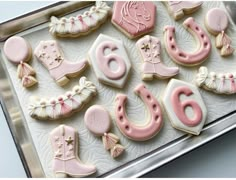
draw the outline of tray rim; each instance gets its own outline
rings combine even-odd
[[[116,177],[139,177],[169,162],[199,147],[232,130],[236,128],[236,110],[235,110],[217,119],[212,122],[205,125],[201,133],[201,135],[197,136],[186,134],[173,141],[170,142],[142,156],[116,168],[106,173],[97,177],[106,177],[111,178]],[[46,10],[48,13],[52,13],[53,9],[58,10],[54,8],[62,5],[66,7],[71,6],[71,2],[57,2],[23,15],[1,23],[0,25],[0,29],[4,29],[6,27],[12,26],[12,23],[26,19],[31,18],[37,13],[42,19],[37,23],[33,24],[29,24],[21,29],[9,34],[2,35],[0,30],[0,42],[3,42],[10,36],[26,30],[32,27],[39,25],[48,21],[50,16],[48,17],[45,13],[43,17],[39,14]],[[5,102],[7,101],[6,97],[0,92],[0,104],[2,108],[14,140],[19,153],[21,157],[22,162],[25,169],[28,177],[34,177],[33,171],[35,167],[29,167],[22,148],[17,137],[17,133],[13,129],[12,117],[10,117],[9,110]],[[76,8],[66,12],[60,11],[58,16],[65,15],[79,9],[78,8],[76,5]],[[79,8],[82,9],[92,5],[96,1],[91,1],[87,4],[80,4]],[[159,161],[160,160],[164,150],[168,150],[172,152],[168,153],[165,153],[167,157]],[[138,165],[144,162],[146,163],[145,168],[143,165],[137,166],[133,168],[134,165]],[[186,148],[181,148],[181,152],[176,148],[184,146]],[[45,176],[42,168],[41,176]],[[25,118],[24,117],[21,113],[21,118]],[[10,89],[11,93],[14,90]],[[80,2],[77,2],[77,6]],[[10,83],[7,77],[9,85]],[[14,101],[18,101],[16,98]],[[38,156],[37,152],[35,156]],[[5,75],[7,73],[4,71]],[[191,145],[193,146],[186,146]],[[158,161],[158,163],[155,162]]]

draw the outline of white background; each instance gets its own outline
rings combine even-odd
[[[227,134],[210,143],[199,148],[156,170],[145,176],[146,177],[214,177],[236,177],[236,130],[235,130]],[[0,109],[0,156],[2,161],[0,161],[0,177],[26,177],[25,173],[15,147],[5,119]],[[40,2],[0,2],[0,22],[5,21],[17,16],[44,6],[53,3],[48,1]]]

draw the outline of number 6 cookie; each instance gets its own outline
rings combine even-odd
[[[88,53],[89,59],[92,65],[98,80],[105,84],[107,84],[118,88],[122,88],[124,85],[129,73],[131,66],[130,61],[123,44],[122,41],[118,40],[102,34],[101,33],[95,41]]]
[[[173,127],[182,131],[196,135],[199,135],[202,128],[205,123],[207,115],[207,110],[200,93],[199,92],[197,88],[193,85],[186,82],[174,79],[172,79],[168,84],[163,99],[163,104]]]

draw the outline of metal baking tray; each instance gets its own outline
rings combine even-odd
[[[40,39],[53,38],[48,32],[48,21],[51,15],[62,16],[69,16],[79,14],[88,9],[95,2],[60,2],[4,23],[0,24],[0,79],[1,101],[6,117],[28,176],[31,177],[52,177],[51,161],[47,159],[52,159],[51,147],[47,140],[48,132],[62,122],[79,128],[79,143],[81,147],[79,154],[80,158],[84,161],[89,159],[96,164],[99,172],[93,176],[102,177],[138,177],[202,145],[223,134],[228,132],[236,127],[236,95],[226,96],[218,95],[199,89],[205,101],[208,111],[208,119],[200,135],[196,136],[186,134],[172,128],[166,115],[164,115],[165,124],[160,134],[155,137],[151,140],[146,142],[134,142],[124,137],[114,125],[113,132],[121,137],[121,143],[127,147],[124,157],[115,161],[110,159],[108,153],[93,156],[86,154],[86,151],[96,154],[93,149],[98,152],[104,151],[100,140],[95,138],[87,132],[83,125],[82,119],[84,111],[77,113],[72,117],[62,121],[45,123],[40,121],[31,120],[29,116],[26,112],[26,102],[28,102],[28,95],[40,94],[45,95],[59,94],[68,90],[76,84],[77,80],[72,80],[69,86],[64,89],[57,86],[49,76],[46,70],[33,58],[31,63],[40,75],[38,84],[42,85],[31,91],[24,90],[21,86],[16,77],[16,68],[6,61],[2,53],[2,49],[4,42],[9,36],[17,34],[26,38],[34,48]],[[91,68],[84,75],[90,78],[100,90],[105,88],[112,96],[118,92],[128,93],[129,98],[128,109],[128,115],[134,119],[141,119],[138,117],[147,114],[143,109],[141,101],[133,94],[132,90],[137,83],[141,82],[139,66],[141,62],[133,46],[135,42],[127,38],[110,24],[109,19],[105,24],[94,32],[87,36],[74,39],[66,39],[58,38],[59,43],[61,44],[66,55],[70,59],[74,59],[86,56],[86,51],[91,45],[99,33],[102,33],[122,39],[128,51],[133,66],[131,76],[128,83],[124,89],[120,90],[104,86],[97,81]],[[151,35],[162,37],[162,29],[164,25],[176,25],[178,29],[177,41],[181,43],[178,39],[186,38],[186,42],[179,45],[184,48],[193,48],[191,36],[183,28],[181,24],[183,20],[176,22],[167,14],[167,10],[161,2],[155,2],[157,6],[157,26]],[[210,69],[222,71],[223,68],[233,72],[236,63],[233,56],[225,60],[220,57],[216,49],[213,48],[211,56],[203,65],[207,65]],[[218,7],[225,8],[222,2],[204,2],[203,7],[193,15],[203,28],[204,26],[202,20],[205,11],[212,7]],[[168,81],[163,81],[155,80],[146,84],[159,101]],[[198,68],[184,68],[180,66],[182,73],[176,78],[191,82]],[[236,33],[234,25],[231,20],[229,28],[227,32],[233,39],[233,46],[236,41],[232,35]],[[165,63],[170,66],[177,65],[173,63],[163,49],[162,54]],[[109,100],[103,106],[110,107],[110,113],[114,107],[113,101]],[[42,142],[37,141],[36,136],[38,132],[41,136],[43,132]],[[46,92],[41,89],[47,85],[53,90]],[[93,103],[102,102],[103,94],[97,99]],[[84,140],[91,141],[92,146],[85,146],[89,143]],[[41,148],[41,143],[46,143],[47,146]],[[85,51],[81,50],[81,44],[83,44]],[[209,35],[213,42],[215,37]],[[106,170],[100,170],[102,166]],[[112,6],[112,2],[107,3]],[[143,113],[138,114],[135,111]]]

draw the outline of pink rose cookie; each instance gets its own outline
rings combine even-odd
[[[229,22],[229,20],[227,14],[224,10],[218,8],[214,8],[210,10],[209,10],[206,15],[205,18],[205,24],[207,28],[208,31],[212,34],[216,36],[216,39],[215,44],[218,49],[221,49],[220,53],[222,57],[223,56],[228,56],[234,53],[234,49],[231,45],[231,39],[226,35],[225,30],[227,29]]]
[[[115,109],[116,123],[118,127],[123,134],[130,139],[137,141],[143,141],[148,140],[155,136],[160,130],[162,126],[163,122],[162,114],[160,105],[159,104],[155,97],[149,92],[143,84],[139,84],[135,89],[134,92],[139,96],[140,96],[146,105],[149,111],[150,115],[146,121],[147,122],[143,125],[134,125],[136,124],[130,122],[126,114],[125,109],[125,105],[127,100],[127,96],[122,94],[118,94],[116,98],[116,107]]]
[[[38,60],[47,68],[50,73],[50,74],[57,83],[58,85],[63,86],[69,82],[69,78],[79,76],[82,72],[87,66],[88,64],[87,60],[82,60],[78,62],[73,62],[73,63],[67,60],[64,56],[57,42],[53,40],[48,40],[50,41],[41,41],[34,51],[34,53]]]
[[[94,71],[99,81],[103,83],[114,87],[121,88],[123,87],[129,74],[129,73],[131,66],[130,61],[125,49],[124,45],[121,41],[111,37],[101,34],[100,34],[93,44],[88,53],[89,59]]]
[[[195,79],[196,84],[198,87],[202,87],[207,90],[212,91],[218,94],[235,94],[236,92],[236,73],[222,73],[208,72],[208,71],[207,67],[200,67]]]
[[[172,125],[175,128],[188,133],[196,135],[199,135],[205,123],[207,116],[207,110],[203,100],[196,86],[193,85],[186,82],[174,79],[170,79],[172,80],[169,82],[164,95],[163,100],[163,104]]]
[[[61,125],[56,128],[50,133],[50,140],[52,145],[54,157],[53,162],[53,170],[55,174],[56,177],[67,177],[67,176],[79,178],[79,177],[83,177],[88,176],[96,172],[96,167],[92,165],[86,165],[82,163],[78,156],[78,146],[77,142],[78,137],[77,133],[74,128],[65,125]]]
[[[91,100],[93,96],[95,96],[97,92],[96,88],[92,82],[88,81],[85,77],[81,77],[79,81],[79,85],[75,86],[72,91],[67,92],[67,93],[56,98],[50,98],[50,99],[35,97],[31,97],[30,99],[30,103],[29,108],[28,106],[30,116],[36,119],[43,120],[55,120],[70,116],[71,115],[75,112],[81,110],[82,107]]]
[[[35,70],[28,64],[26,62],[30,61],[32,56],[31,49],[31,47],[27,41],[21,37],[17,36],[13,36],[8,39],[7,40],[4,45],[3,50],[6,57],[9,61],[13,63],[18,65],[17,72],[17,74],[18,78],[22,79],[22,85],[27,88],[37,84],[37,80],[33,77],[35,74]]]
[[[152,80],[154,76],[163,79],[169,78],[174,76],[179,73],[179,68],[177,67],[167,67],[162,63],[161,58],[161,43],[159,39],[155,37],[147,35],[143,37],[136,42],[136,46],[138,49],[144,62],[143,66],[142,67],[143,76],[142,77],[143,80]]]
[[[208,36],[204,30],[198,25],[192,17],[190,17],[183,22],[184,27],[194,36],[197,42],[197,47],[198,47],[196,51],[191,53],[182,51],[177,45],[175,38],[175,27],[171,26],[168,26],[164,27],[164,42],[166,50],[169,55],[175,62],[184,66],[194,66],[198,65],[202,63],[206,60],[210,53],[211,49],[211,42]]]
[[[113,10],[112,22],[115,27],[116,27],[127,36],[132,39],[133,39],[142,35],[150,32],[154,30],[156,18],[156,7],[152,2],[146,1],[118,1],[114,3]]]
[[[103,108],[104,107],[97,105],[93,105],[95,106],[91,106],[86,112],[84,118],[85,124],[88,129],[93,133],[98,136],[102,136],[102,140],[105,148],[106,150],[110,150],[111,156],[114,158],[118,157],[120,155],[124,152],[124,148],[122,145],[118,144],[119,140],[119,138],[115,135],[111,133],[109,133],[111,127],[111,123],[110,116],[107,110]]]
[[[166,1],[163,3],[165,3],[168,9],[169,14],[176,20],[178,20],[182,18],[186,14],[191,14],[198,10],[201,7],[202,3],[201,1]]]
[[[96,29],[107,20],[108,16],[112,13],[111,9],[106,3],[101,1],[97,1],[95,6],[93,6],[90,10],[83,13],[75,17],[63,18],[59,19],[53,16],[51,17],[51,21],[49,25],[49,32],[54,35],[62,37],[77,37],[82,35],[86,35]]]

